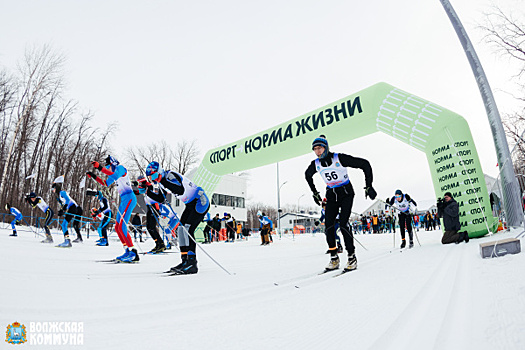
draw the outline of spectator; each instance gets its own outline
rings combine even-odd
[[[445,231],[442,238],[442,244],[457,243],[455,244],[461,243],[464,239],[465,243],[469,241],[469,237],[467,231],[457,232],[460,230],[461,226],[459,218],[459,207],[457,202],[453,198],[451,192],[446,192],[444,195],[444,199],[439,198],[437,204],[438,210],[438,214],[443,218],[444,222],[444,227]]]

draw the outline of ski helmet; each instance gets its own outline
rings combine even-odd
[[[35,192],[30,192],[28,195],[29,198],[36,198],[37,197]]]
[[[151,161],[148,165],[146,169],[146,176],[148,176],[149,177],[151,181],[159,182],[161,180],[161,176],[162,168],[160,168],[160,164],[155,161]]]
[[[257,212],[257,216],[260,217],[262,216],[262,212],[260,210]]]
[[[9,203],[6,203],[5,208],[7,211],[10,211],[11,207]]]
[[[106,166],[109,170],[110,167],[112,171],[115,171],[115,168],[119,165],[119,161],[114,157],[110,155],[108,155],[105,160],[106,164]]]
[[[312,146],[312,150],[317,146],[325,147],[323,148],[325,149],[324,152],[317,158],[321,159],[327,156],[327,155],[329,151],[329,147],[328,142],[325,135],[321,135],[313,141]]]

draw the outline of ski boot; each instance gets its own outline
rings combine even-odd
[[[181,268],[176,271],[174,271],[178,274],[196,274],[198,271],[197,262],[195,253],[191,252],[188,252],[187,257],[186,263],[181,266]]]
[[[325,272],[334,270],[339,269],[339,265],[340,261],[338,256],[336,255],[334,256],[332,256],[329,263],[325,269]]]
[[[96,243],[100,243],[103,239],[101,236],[99,239],[94,242]]]
[[[130,253],[130,252],[129,248],[126,248],[124,254],[122,254],[122,255],[115,258],[115,260],[122,261],[124,261]]]
[[[45,239],[40,242],[42,243],[53,243],[53,239],[51,235],[50,234],[46,234],[46,238]]]
[[[414,242],[411,240],[409,243],[409,247],[408,248],[410,249],[414,247]]]
[[[101,238],[96,245],[99,246],[107,246],[109,245],[107,239],[103,238]]]
[[[8,236],[17,237],[17,233],[16,230],[13,230],[13,233]]]
[[[406,241],[403,237],[402,242],[400,247],[401,249],[406,247]]]
[[[127,263],[138,262],[140,259],[137,250],[133,248],[134,249],[129,250],[129,253],[121,259],[119,259],[123,262]]]
[[[339,254],[343,253],[343,248],[340,242],[337,242],[337,246],[338,250],[337,250]]]
[[[468,233],[467,231],[463,231],[464,236],[463,238],[466,243],[468,243],[470,238],[469,237]]]
[[[64,242],[56,246],[59,247],[65,248],[72,247],[71,240],[68,238],[66,238]]]
[[[77,236],[77,237],[74,241],[73,239],[73,243],[83,243],[83,240],[81,236]]]
[[[154,249],[154,254],[161,253],[165,251],[166,249],[166,247],[162,241],[161,243],[157,244],[157,245]]]
[[[357,260],[355,254],[355,253],[351,255],[349,255],[347,264],[344,269],[345,272],[355,270],[357,267]]]
[[[188,259],[187,255],[181,255],[182,262],[176,266],[170,268],[170,272],[175,272],[179,271],[182,267],[186,265]]]

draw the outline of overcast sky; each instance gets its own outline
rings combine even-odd
[[[183,139],[198,139],[202,157],[206,151],[276,125],[382,81],[422,97],[462,115],[469,122],[484,172],[497,176],[497,161],[489,125],[477,85],[457,37],[439,0],[249,1],[3,1],[0,28],[0,66],[13,70],[28,46],[48,44],[66,57],[67,94],[84,108],[95,113],[95,123],[102,127],[113,120],[120,123],[112,141],[117,157],[123,148],[163,140],[174,144]],[[433,186],[424,154],[386,135],[379,133],[333,147],[337,151],[368,159],[374,169],[374,186],[382,199],[391,196],[398,187],[419,200],[434,199]],[[452,4],[469,33],[492,86],[501,114],[516,109],[516,103],[504,92],[516,90],[509,80],[516,71],[509,61],[497,56],[481,39],[483,33],[476,27],[481,23],[492,2],[483,0],[451,0]],[[303,172],[315,155],[311,154],[281,163],[282,203],[292,205],[313,203]],[[276,165],[251,170],[248,200],[276,204]],[[350,177],[357,192],[354,210],[361,211],[371,203],[364,200],[362,171],[350,170]],[[498,4],[505,9],[522,9],[525,2],[514,0],[499,0]],[[319,189],[324,187],[319,177],[316,182]]]

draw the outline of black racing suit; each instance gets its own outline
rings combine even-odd
[[[405,240],[405,225],[408,232],[410,242],[413,243],[412,219],[412,216],[409,209],[405,212],[399,212],[398,216],[400,229],[402,240]],[[417,206],[417,204],[408,194],[404,194],[404,198],[410,203],[412,203]],[[390,199],[389,203],[392,207],[395,204],[396,198],[395,196]],[[395,234],[395,228],[394,231]]]
[[[325,212],[326,239],[332,255],[337,255],[336,237],[335,230],[336,217],[339,213],[340,228],[344,239],[346,249],[349,255],[354,254],[355,250],[351,228],[348,223],[352,208],[355,193],[351,182],[343,186],[332,188],[326,187],[326,198],[327,200]],[[373,179],[372,169],[369,162],[365,159],[353,157],[345,154],[339,153],[340,166],[360,169],[364,172],[366,187],[371,187]],[[314,159],[305,172],[305,178],[313,193],[317,192],[316,188],[313,181],[313,176],[317,171]],[[334,155],[330,151],[325,158],[320,159],[322,166],[330,166]]]
[[[186,253],[189,251],[195,253],[196,247],[196,243],[194,233],[199,224],[202,222],[204,217],[209,209],[209,202],[208,207],[203,213],[199,213],[196,209],[197,202],[200,198],[195,198],[195,199],[185,204],[185,208],[180,218],[180,223],[184,226],[189,225],[188,232],[193,239],[189,239],[189,246],[180,246],[181,253]],[[163,176],[161,179],[160,184],[170,191],[172,193],[179,196],[184,194],[183,178],[174,172],[170,172],[176,177],[179,184],[169,181]],[[147,195],[154,200],[160,203],[165,203],[165,194],[162,190],[157,193],[156,194],[150,186],[147,191]]]

